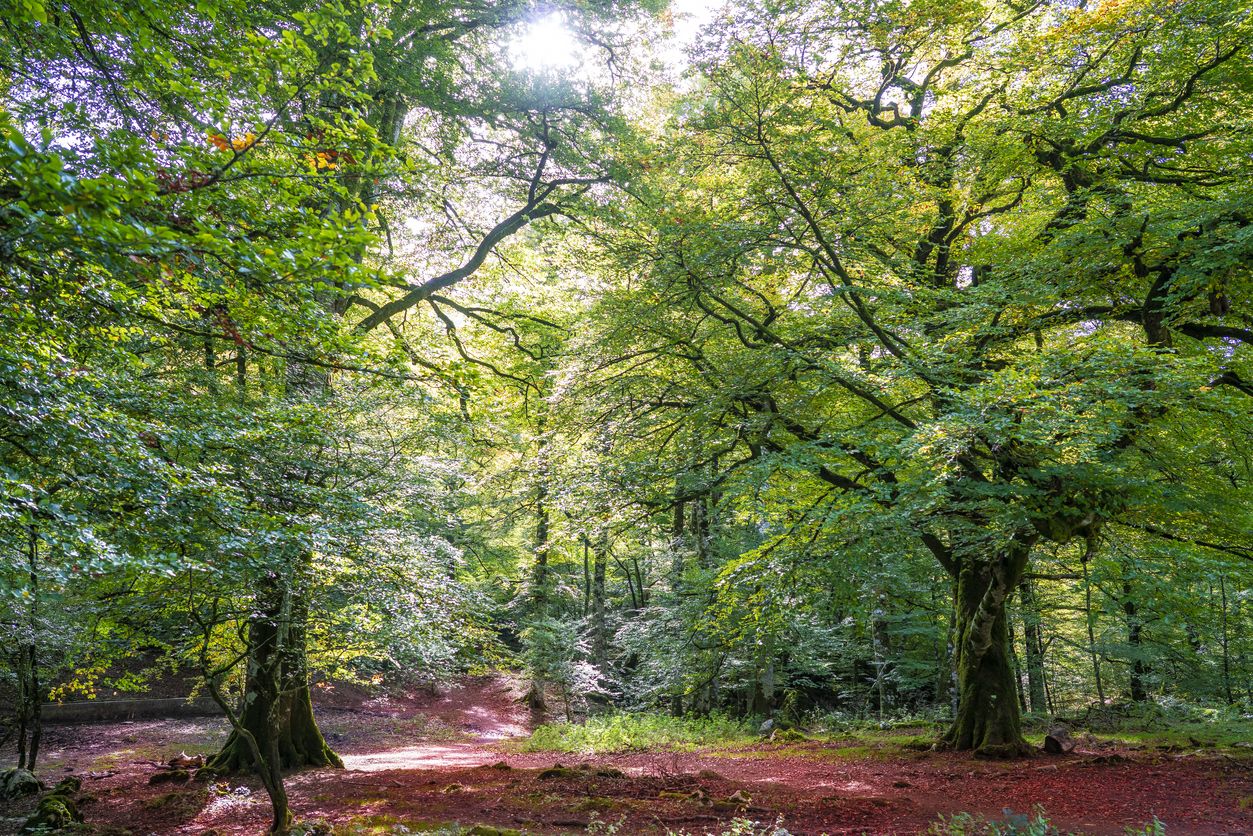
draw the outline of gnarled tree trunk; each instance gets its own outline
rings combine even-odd
[[[314,719],[307,673],[305,632],[308,613],[304,595],[278,579],[271,579],[265,594],[265,609],[253,616],[249,626],[249,657],[244,701],[239,712],[240,725],[252,735],[261,753],[273,753],[277,760],[276,767],[285,769],[306,766],[343,766],[343,762],[327,744]],[[234,730],[221,750],[210,763],[213,768],[224,771],[257,770],[252,747],[245,736]]]
[[[1029,754],[1030,748],[1021,734],[1020,715],[1009,643],[1007,600],[1022,576],[1034,537],[1011,542],[1004,552],[988,559],[978,560],[968,557],[961,562],[956,581],[956,666],[959,694],[956,716],[942,743],[947,748],[973,751],[978,755],[990,757],[1011,757]]]

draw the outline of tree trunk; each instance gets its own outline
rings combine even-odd
[[[241,724],[255,739],[262,754],[276,746],[277,757],[269,761],[269,768],[276,770],[306,766],[343,766],[342,760],[329,748],[314,719],[308,680],[306,638],[309,613],[307,594],[313,570],[311,552],[304,551],[283,560],[260,580],[256,613],[250,618],[245,692],[240,711]],[[294,403],[315,403],[330,396],[330,380],[327,371],[307,363],[291,362],[285,366],[285,398]],[[234,729],[222,749],[211,761],[213,768],[225,771],[259,770],[268,764],[257,764],[246,738]],[[247,395],[247,360],[241,349],[236,358],[236,386],[241,402]],[[334,307],[332,300],[323,300],[328,310]]]
[[[1229,642],[1228,617],[1228,602],[1225,587],[1225,575],[1219,575],[1221,599],[1221,638],[1222,666],[1224,690],[1226,701],[1229,705],[1234,705],[1235,701],[1231,684]]]
[[[1081,561],[1082,571],[1085,593],[1085,615],[1088,639],[1088,648],[1094,674],[1099,704],[1104,708],[1106,702],[1101,674],[1100,662],[1095,639],[1094,618],[1092,608],[1091,584],[1088,569],[1088,561],[1091,555],[1091,546],[1089,545]]]
[[[1017,651],[1016,639],[1012,617],[1008,617],[1007,621],[1008,627],[1008,637],[1011,654],[1011,660],[1013,673],[1020,709],[1024,713],[1029,710],[1025,691],[1023,685],[1022,669]]]
[[[1142,656],[1143,651],[1142,642],[1143,623],[1138,613],[1138,608],[1133,597],[1133,592],[1130,580],[1123,579],[1123,609],[1127,619],[1127,640],[1132,656],[1129,683],[1129,694],[1131,701],[1137,703],[1147,701],[1148,695],[1145,680],[1150,671]]]
[[[878,593],[876,597],[876,605],[871,614],[871,625],[875,679],[874,685],[877,708],[880,723],[884,722],[889,699],[888,694],[888,679],[890,663],[890,636],[887,629],[886,610],[887,602],[885,593]]]
[[[206,680],[211,696],[226,715],[233,728],[232,736],[237,737],[250,756],[249,762],[262,764],[257,770],[270,799],[272,808],[272,821],[270,832],[274,834],[285,834],[289,832],[292,822],[289,801],[284,785],[278,744],[274,736],[268,733],[264,739],[264,744],[242,724],[240,715],[231,707],[222,693],[216,677],[206,673]],[[267,719],[267,728],[274,726],[274,716]]]
[[[32,525],[29,529],[28,558],[29,581],[31,594],[28,615],[28,636],[25,644],[20,651],[22,658],[19,674],[19,688],[22,698],[19,704],[19,766],[33,772],[36,767],[42,733],[41,718],[42,698],[38,666],[38,610],[39,596],[38,573],[38,534]]]
[[[14,716],[16,728],[17,766],[21,768],[26,768],[27,756],[28,699],[26,693],[28,686],[28,677],[26,671],[28,659],[25,645],[22,645],[16,655],[16,662],[15,667],[17,672],[16,689],[16,702]]]
[[[607,555],[609,547],[607,536],[602,535],[593,550],[593,566],[590,627],[591,635],[591,648],[592,662],[601,669],[606,663],[608,653],[606,627],[606,601],[605,590]]]
[[[677,499],[674,506],[671,534],[672,561],[671,568],[671,588],[677,591],[680,587],[684,571],[684,551],[686,547],[685,521],[685,505],[683,501]]]
[[[535,542],[534,549],[535,561],[533,566],[532,583],[532,596],[537,606],[542,606],[545,601],[545,586],[547,582],[548,561],[550,546],[549,542],[550,524],[547,506],[548,492],[547,486],[543,481],[537,486],[536,501]]]
[[[30,702],[29,710],[30,722],[29,728],[30,738],[27,753],[27,769],[34,771],[36,765],[42,738],[42,698],[38,667],[37,648],[33,640],[29,648]]]
[[[691,533],[697,565],[703,569],[709,568],[711,560],[710,549],[710,526],[708,502],[707,497],[701,497],[691,502]]]
[[[252,618],[249,625],[249,655],[244,701],[240,711],[240,724],[255,740],[261,753],[273,752],[273,769],[287,769],[308,766],[343,766],[342,760],[327,744],[314,719],[308,680],[304,634],[308,613],[304,596],[271,578],[265,609]],[[247,736],[235,729],[209,766],[222,771],[258,770]]]
[[[764,704],[765,712],[773,717],[775,704],[775,682],[776,674],[774,661],[772,659],[767,662],[762,674],[761,681],[761,687]]]
[[[1019,586],[1020,600],[1022,607],[1027,678],[1027,687],[1030,709],[1034,713],[1047,713],[1043,644],[1039,607],[1031,579],[1024,578]]]
[[[1032,539],[1012,543],[1004,553],[990,560],[963,559],[959,568],[956,588],[958,708],[953,723],[941,743],[948,748],[973,751],[977,755],[989,757],[1014,757],[1028,754],[1030,750],[1022,735],[1009,645],[1007,599],[1020,580],[1030,551]]]
[[[582,600],[582,614],[585,619],[588,615],[590,610],[591,584],[590,563],[590,545],[589,540],[585,534],[582,538],[583,555],[583,577]]]
[[[949,615],[949,622],[946,640],[946,661],[947,667],[944,684],[948,699],[951,717],[957,718],[959,704],[959,688],[957,678],[957,639],[958,635],[957,600],[957,586],[954,582],[952,597],[953,605]]]

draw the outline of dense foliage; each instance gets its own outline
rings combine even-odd
[[[498,663],[525,671],[533,706],[570,721],[618,708],[710,716],[709,729],[743,729],[734,718],[927,717],[948,722],[947,746],[1003,756],[1024,751],[1020,715],[1197,712],[1253,704],[1253,327],[1250,9],[1234,0],[744,2],[717,14],[675,67],[671,13],[654,3],[390,2],[7,3],[0,45],[0,564],[5,690],[23,763],[36,764],[42,702],[144,688],[160,670],[179,671],[220,702],[236,729],[215,766],[258,769],[275,801],[275,830],[288,826],[282,767],[339,762],[317,729],[310,687],[329,679],[430,679]],[[540,14],[556,15],[583,45],[578,71],[516,65],[516,41]]]

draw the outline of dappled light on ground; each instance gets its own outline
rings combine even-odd
[[[526,733],[528,715],[510,682],[484,676],[435,693],[418,691],[386,696],[340,693],[333,706],[319,707],[347,768],[291,772],[286,783],[297,815],[342,824],[370,821],[403,824],[411,829],[454,822],[520,829],[529,833],[581,833],[593,819],[624,822],[622,833],[715,832],[736,816],[772,823],[779,816],[792,834],[920,833],[940,816],[965,811],[997,818],[1005,808],[1026,814],[1039,804],[1061,830],[1122,836],[1124,827],[1139,828],[1157,815],[1172,836],[1253,833],[1253,763],[1240,751],[1186,753],[1085,739],[1073,755],[1006,762],[979,761],[958,753],[911,750],[873,736],[782,744],[764,741],[715,743],[681,751],[661,748],[589,756],[548,752],[521,753],[514,737]],[[211,829],[221,836],[252,836],[264,830],[269,808],[263,788],[253,777],[226,776],[203,783],[149,785],[161,761],[179,753],[212,753],[227,732],[217,721],[175,721],[50,727],[46,775],[79,774],[92,801],[83,808],[89,823],[162,836],[197,836]]]
[[[499,755],[483,748],[477,744],[452,743],[448,744],[429,744],[368,753],[343,756],[345,768],[351,771],[371,772],[396,769],[448,769],[478,766],[499,760]]]

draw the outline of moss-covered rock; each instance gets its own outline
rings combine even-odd
[[[792,728],[778,728],[771,734],[770,739],[775,742],[804,742],[809,739],[805,734]]]
[[[602,778],[626,778],[626,774],[621,770],[609,767],[595,767],[591,764],[585,763],[576,768],[567,767],[559,763],[552,767],[541,771],[538,777],[542,780],[565,779],[584,779],[593,777]]]
[[[50,794],[66,795],[71,797],[78,793],[81,789],[82,784],[81,779],[75,776],[67,776],[55,785]]]
[[[559,763],[552,767],[541,771],[538,777],[541,780],[564,779],[576,779],[584,777],[585,773],[579,769],[567,767]]]
[[[34,813],[26,820],[19,834],[31,834],[64,829],[83,820],[75,802],[70,796],[53,792],[41,799]]]
[[[590,796],[574,804],[570,809],[574,812],[585,813],[592,812],[601,813],[613,810],[618,803],[612,798],[596,796]]]
[[[0,798],[9,799],[26,795],[32,795],[37,793],[44,787],[30,770],[15,767],[0,773]]]
[[[166,793],[157,796],[144,802],[144,809],[155,811],[162,811],[164,816],[177,816],[180,820],[188,821],[195,817],[204,807],[208,801],[209,792],[207,788],[201,787],[194,788],[182,788]]]
[[[334,827],[328,820],[318,818],[299,822],[293,826],[290,832],[291,836],[328,836],[334,832]]]

